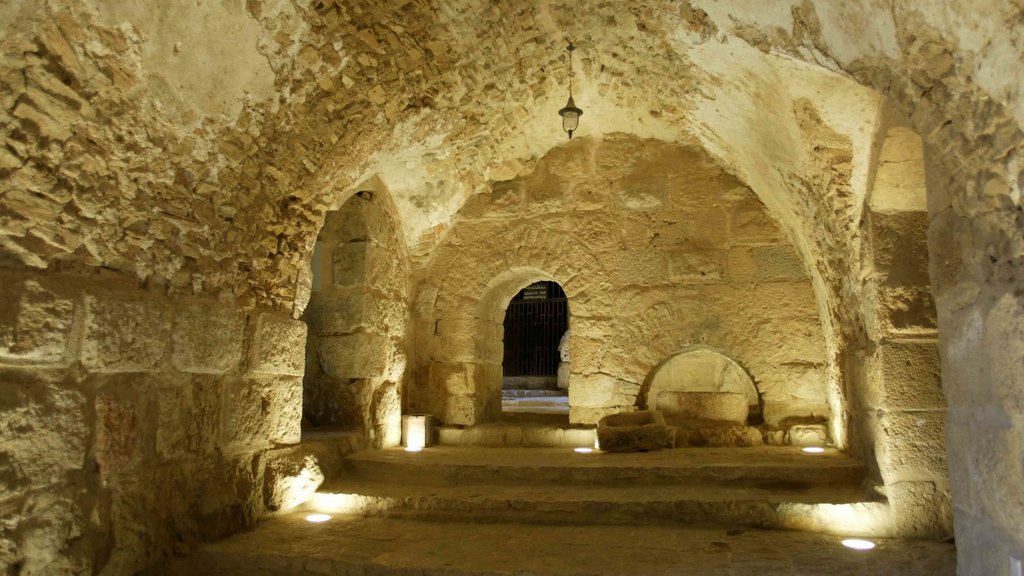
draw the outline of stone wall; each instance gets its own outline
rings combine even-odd
[[[314,256],[312,290],[303,318],[310,328],[306,356],[303,414],[310,427],[339,427],[361,430],[375,446],[392,446],[400,443],[401,390],[405,380],[409,269],[407,252],[385,195],[381,192],[363,191],[354,195],[337,211],[328,213],[318,238],[318,247]]]
[[[765,420],[772,426],[827,418],[824,340],[814,293],[800,258],[754,193],[693,148],[619,135],[598,139],[579,139],[551,151],[528,176],[493,183],[490,189],[472,198],[463,209],[423,273],[416,305],[417,409],[433,411],[451,425],[490,421],[498,416],[502,352],[501,320],[508,301],[519,289],[535,280],[553,278],[561,284],[569,299],[571,338],[570,415],[573,422],[595,423],[602,415],[635,407],[639,390],[652,368],[684,347],[700,344],[720,350],[746,367],[759,389]]]
[[[0,567],[12,573],[39,574],[91,573],[99,566],[114,574],[135,573],[182,546],[247,526],[288,499],[288,474],[273,473],[299,436],[305,326],[286,315],[209,298],[169,298],[158,288],[148,289],[114,274],[72,275],[27,273],[4,268],[0,297]]]

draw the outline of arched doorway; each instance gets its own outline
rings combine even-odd
[[[556,281],[538,281],[520,290],[510,301],[505,311],[502,370],[502,414],[545,414],[568,415],[569,356],[568,349],[569,309],[565,292]]]

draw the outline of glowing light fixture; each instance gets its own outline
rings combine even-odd
[[[431,441],[432,432],[431,428],[432,416],[424,414],[412,414],[402,416],[403,442],[406,451],[411,452],[417,452],[430,445]]]
[[[806,453],[817,454],[822,453],[826,450],[822,447],[813,446],[809,447],[805,447],[801,450]]]
[[[583,111],[575,105],[572,94],[573,77],[572,56],[575,46],[570,40],[566,48],[569,53],[569,97],[566,106],[559,110],[559,115],[562,117],[563,129],[568,134],[570,141],[573,133],[578,127],[579,119]]]
[[[311,523],[322,523],[327,521],[333,518],[327,514],[318,513],[306,515],[305,520]]]
[[[589,454],[593,452],[594,450],[593,448],[585,447],[578,447],[574,449],[575,452],[581,454]]]
[[[867,540],[857,539],[842,539],[842,544],[846,547],[856,550],[869,550],[874,549],[876,545],[872,542]]]

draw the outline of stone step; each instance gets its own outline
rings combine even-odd
[[[550,390],[512,389],[502,391],[502,397],[505,398],[564,398],[567,400],[567,390]]]
[[[953,543],[918,540],[877,540],[878,546],[868,553],[845,549],[837,536],[791,531],[768,531],[689,526],[552,526],[509,524],[433,523],[396,519],[364,518],[353,515],[335,515],[323,523],[306,522],[306,511],[273,518],[252,531],[201,547],[189,556],[172,562],[165,572],[172,576],[275,576],[279,575],[468,576],[522,575],[545,576],[705,575],[754,576],[897,574],[904,576],[953,576],[957,567]]]
[[[478,425],[466,428],[454,427],[439,427],[438,432],[439,444],[443,446],[507,447],[547,447],[558,448],[594,447],[596,438],[595,428],[564,425],[549,425],[530,423],[497,423]]]
[[[498,522],[586,525],[710,524],[829,532],[836,528],[835,517],[843,509],[848,516],[853,509],[864,518],[882,518],[885,513],[885,503],[866,501],[864,490],[853,486],[814,486],[798,480],[765,483],[759,487],[739,487],[614,484],[610,485],[488,485],[430,486],[344,480],[325,485],[305,506],[309,511],[332,514],[353,513],[367,516],[439,521]]]
[[[862,461],[830,449],[821,454],[810,455],[791,447],[712,448],[684,448],[643,453],[602,453],[578,454],[567,448],[490,448],[435,446],[419,452],[409,452],[396,448],[357,453],[346,459],[346,469],[353,477],[364,480],[425,485],[490,484],[596,484],[615,483],[761,487],[774,482],[788,483],[798,481],[808,485],[859,486],[864,478],[864,467]]]

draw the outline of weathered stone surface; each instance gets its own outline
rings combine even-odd
[[[87,397],[73,378],[56,371],[40,371],[23,368],[7,368],[0,371],[0,482],[0,501],[26,492],[34,488],[56,485],[65,481],[69,473],[82,468],[89,441],[90,431],[87,416],[89,409]]]
[[[215,376],[204,375],[182,376],[157,383],[156,398],[158,417],[156,433],[156,454],[167,460],[211,453],[219,447],[224,383]]]
[[[68,347],[74,309],[73,301],[69,297],[44,286],[37,281],[20,279],[0,284],[0,361],[20,363],[56,364],[68,362],[69,354]]]
[[[186,303],[176,308],[172,336],[173,348],[172,363],[177,369],[185,372],[219,374],[229,370],[241,360],[241,352],[244,333],[244,317],[236,308],[209,302]]]
[[[829,440],[826,426],[822,424],[812,424],[808,425],[796,425],[789,428],[786,433],[786,443],[793,446],[808,446],[823,447],[827,445]]]
[[[302,384],[301,377],[281,377],[232,380],[225,384],[221,410],[221,440],[228,450],[239,451],[248,451],[273,444],[293,444],[298,442],[301,436]]]
[[[665,420],[659,411],[642,411],[619,413],[603,417],[598,423],[597,433],[600,449],[606,452],[628,452],[657,450],[675,445],[672,432],[665,424]]]
[[[748,403],[745,394],[730,392],[706,392],[672,391],[665,390],[658,393],[655,409],[661,412],[669,419],[696,419],[711,420],[743,424],[747,421],[748,409]]]
[[[324,481],[324,474],[315,455],[300,447],[269,451],[261,459],[263,471],[263,505],[270,511],[286,511],[299,505],[308,500]]]
[[[260,314],[256,320],[250,351],[250,371],[259,374],[277,374],[289,376],[302,376],[305,369],[305,350],[307,330],[305,323],[285,317],[268,314]]]
[[[764,442],[761,432],[757,428],[744,426],[708,426],[695,428],[683,427],[675,427],[673,433],[675,447],[743,447],[762,446]]]
[[[324,373],[335,378],[371,378],[383,375],[386,365],[389,350],[385,337],[375,334],[362,332],[348,335],[324,337],[319,340],[319,362]]]
[[[86,296],[85,335],[82,347],[81,358],[84,365],[91,370],[105,372],[132,372],[154,370],[166,359],[168,334],[170,327],[169,313],[165,305],[155,300],[143,299],[123,299],[106,293]]]

